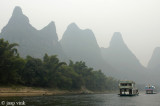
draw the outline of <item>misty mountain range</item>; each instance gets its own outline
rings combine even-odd
[[[18,43],[19,45],[18,50],[20,54],[23,57],[27,57],[25,56],[30,55],[34,57],[43,57],[45,53],[48,53],[50,55],[54,54],[58,54],[58,55],[60,59],[64,59],[66,57],[59,42],[58,41],[58,37],[56,32],[56,28],[54,22],[49,23],[47,26],[40,30],[35,29],[29,22],[29,19],[23,14],[21,9],[20,7],[16,7],[14,10],[12,15],[7,25],[2,29],[1,33],[1,37],[7,40],[11,43]]]
[[[97,70],[100,69],[108,76],[112,76],[118,79],[134,80],[138,83],[151,83],[149,82],[157,83],[160,81],[159,77],[160,73],[160,48],[156,48],[148,64],[148,67],[144,67],[130,50],[125,43],[120,32],[115,32],[110,42],[110,46],[107,48],[100,48],[92,31],[93,30],[87,29],[83,30],[78,27],[75,23],[71,23],[67,28],[63,35],[62,39],[58,42],[58,37],[56,31],[56,27],[54,22],[50,22],[47,26],[40,30],[38,30],[31,25],[27,16],[24,15],[20,7],[15,7],[12,15],[7,25],[1,30],[0,38],[3,38],[11,43],[18,43],[19,45],[17,48],[20,54],[20,56],[25,57],[28,55],[39,58],[43,57],[46,52],[49,55],[57,55],[60,60],[68,62],[69,60],[78,61],[84,61],[89,67],[93,67]]]

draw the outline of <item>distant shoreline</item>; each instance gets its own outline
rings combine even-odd
[[[0,97],[7,97],[22,96],[42,96],[57,95],[65,95],[80,94],[103,94],[116,93],[116,91],[108,91],[100,92],[102,91],[96,92],[90,91],[86,89],[76,90],[67,90],[51,89],[40,88],[28,87],[12,87],[14,88],[10,87],[0,87]]]

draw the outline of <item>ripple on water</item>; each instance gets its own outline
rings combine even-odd
[[[129,97],[121,97],[116,94],[89,94],[85,95],[71,95],[53,96],[44,96],[26,97],[2,97],[0,98],[0,102],[3,101],[16,101],[14,102],[21,101],[25,101],[26,105],[35,106],[76,106],[74,105],[83,106],[160,106],[160,94],[155,94],[151,95],[145,94],[140,94],[139,96]]]

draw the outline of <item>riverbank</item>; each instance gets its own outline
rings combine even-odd
[[[41,88],[29,87],[19,86],[21,87],[14,86],[12,87],[0,87],[0,97],[4,97],[17,96],[40,96],[55,95],[60,95],[75,94],[87,94],[102,93],[110,93],[114,91],[97,92],[94,92],[83,88],[80,90],[67,90],[51,89]]]

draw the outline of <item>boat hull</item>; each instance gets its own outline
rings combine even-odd
[[[138,94],[117,94],[120,96],[138,96]]]
[[[151,93],[145,93],[148,94],[158,94],[155,92]]]

